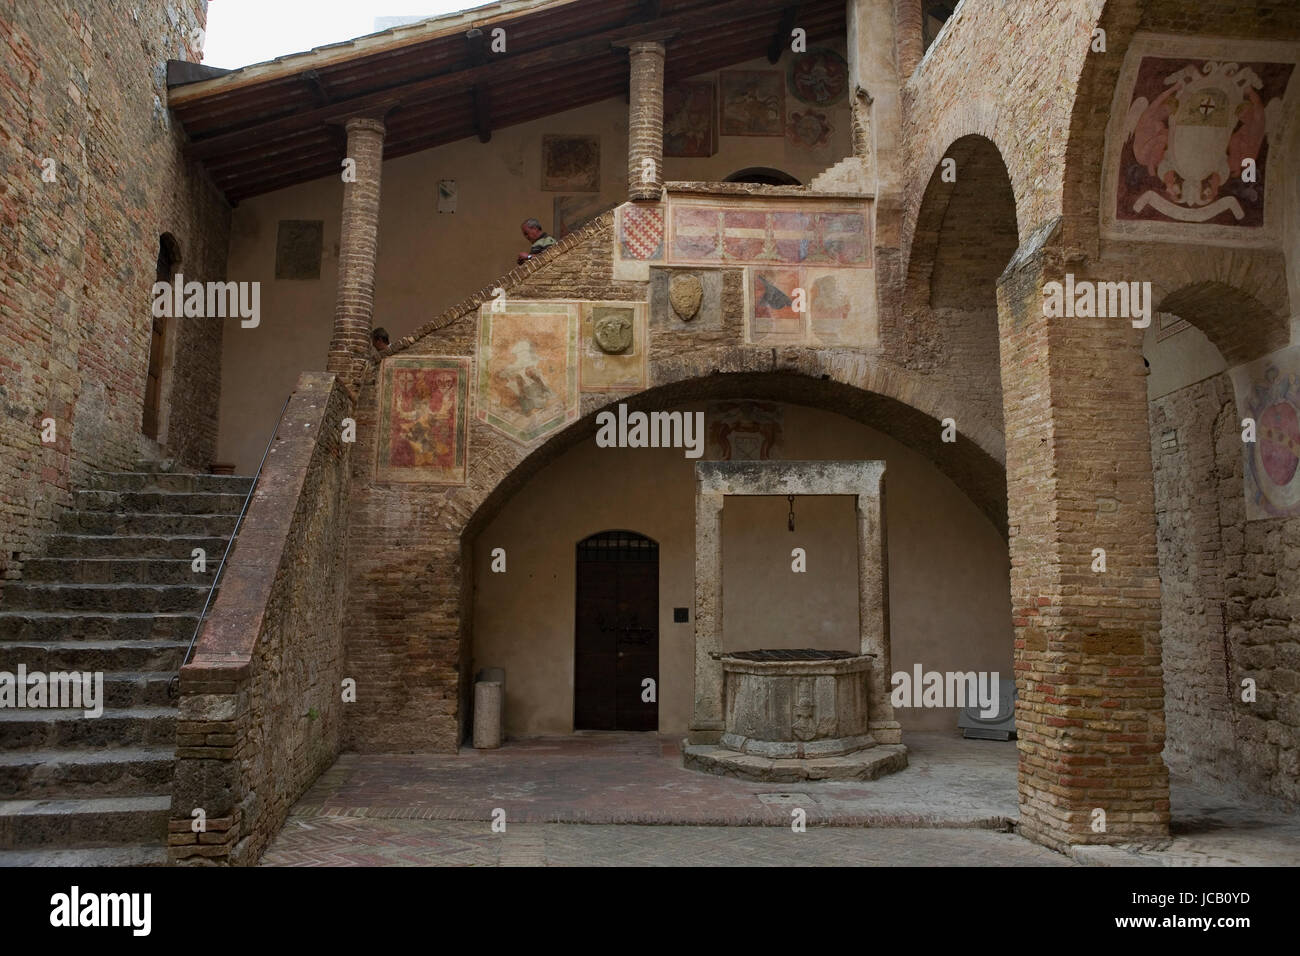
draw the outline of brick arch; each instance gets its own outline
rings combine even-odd
[[[805,349],[761,350],[726,347],[651,361],[652,387],[632,395],[586,396],[582,417],[538,446],[512,460],[494,459],[490,469],[479,469],[473,488],[466,488],[461,507],[470,511],[461,533],[462,541],[471,539],[531,477],[572,447],[594,435],[596,413],[625,401],[631,410],[654,410],[693,401],[741,397],[794,403],[831,411],[870,426],[923,455],[975,503],[1003,535],[1007,535],[1004,453],[1001,433],[986,422],[962,414],[960,401],[944,393],[923,376],[896,368],[882,368],[860,353]],[[955,443],[941,442],[942,418],[955,417],[959,431]]]
[[[1282,254],[1273,250],[1161,245],[1152,248],[1134,247],[1121,265],[1108,271],[1132,272],[1151,282],[1153,311],[1176,314],[1198,328],[1217,347],[1230,368],[1286,346],[1290,342],[1291,309]]]
[[[1020,243],[1014,189],[1000,151],[994,142],[982,134],[967,134],[952,142],[934,166],[915,221],[907,262],[905,293],[905,310],[928,307],[996,307],[995,284]],[[942,162],[949,157],[955,161],[955,182],[944,182]],[[957,288],[974,289],[974,297],[963,302],[952,300]]]

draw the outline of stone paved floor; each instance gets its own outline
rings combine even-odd
[[[955,733],[908,733],[909,769],[871,782],[756,783],[683,770],[676,737],[636,734],[593,734],[509,742],[500,751],[465,751],[456,755],[343,755],[301,799],[263,859],[264,865],[1072,865],[1072,860],[1005,831],[1017,815],[1015,743],[964,740]],[[1165,845],[1080,848],[1077,861],[1098,865],[1300,864],[1300,825],[1293,815],[1253,808],[1174,778],[1174,841]],[[805,810],[809,829],[802,834],[790,830],[792,808]],[[506,833],[491,833],[492,810],[505,810]]]

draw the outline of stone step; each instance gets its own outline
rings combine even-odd
[[[0,752],[0,799],[36,799],[148,795],[169,792],[174,768],[175,742],[168,746],[140,747],[113,747],[105,749],[61,749]]]
[[[238,515],[246,500],[245,495],[204,492],[182,492],[83,490],[75,493],[73,506],[75,510],[95,512],[110,512],[118,514],[139,514]]]
[[[85,535],[158,535],[175,536],[192,535],[198,537],[228,536],[234,531],[237,515],[156,513],[150,514],[117,514],[109,512],[67,511],[59,517],[59,531]]]
[[[47,749],[69,747],[85,749],[114,746],[174,746],[177,709],[156,706],[152,708],[105,708],[99,717],[87,717],[81,710],[10,708],[0,709],[0,750]]]
[[[198,624],[202,601],[197,606],[181,611],[164,613],[105,611],[83,612],[64,610],[11,609],[5,604],[0,612],[0,650],[4,650],[6,642],[55,642],[59,643],[164,640],[190,640]]]
[[[9,583],[4,590],[4,607],[6,611],[38,610],[65,611],[176,612],[201,609],[211,589],[209,585],[154,585],[123,583],[109,584],[72,584],[26,581]]]
[[[176,702],[168,694],[169,685],[178,670],[137,672],[125,671],[104,671],[104,706],[108,708],[152,707],[176,707]]]
[[[96,641],[46,641],[0,642],[0,670],[16,673],[17,665],[24,664],[29,672],[83,671],[122,672],[178,672],[190,641],[188,636],[183,640]]]
[[[30,583],[105,584],[112,583],[210,585],[222,555],[218,554],[202,571],[195,571],[192,559],[129,557],[110,557],[87,558],[66,557],[30,559],[23,564],[23,581]]]
[[[210,568],[218,563],[225,552],[228,537],[212,535],[89,535],[63,533],[50,536],[46,558],[137,557],[182,560],[191,560],[193,548],[204,548]],[[24,566],[24,576],[33,561],[29,560]]]
[[[163,844],[148,844],[62,849],[13,850],[0,850],[0,868],[11,867],[160,867],[169,864],[168,854]]]
[[[0,801],[0,850],[23,850],[54,846],[64,850],[75,846],[100,847],[128,844],[151,844],[164,847],[171,799],[169,795],[115,796],[96,798]]]
[[[249,476],[240,476],[174,473],[130,472],[96,472],[90,478],[90,490],[102,490],[124,492],[156,491],[163,492],[235,494],[242,497],[247,495],[252,486],[253,478]]]

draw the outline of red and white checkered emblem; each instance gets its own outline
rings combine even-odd
[[[640,208],[634,207],[622,210],[621,217],[621,245],[623,258],[647,261],[663,259],[664,215],[662,209]]]

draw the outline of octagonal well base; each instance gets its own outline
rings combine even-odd
[[[717,745],[694,745],[683,741],[683,765],[689,769],[762,782],[793,782],[809,780],[870,780],[907,768],[907,748],[900,744],[879,745],[837,756],[776,759],[742,753]]]

